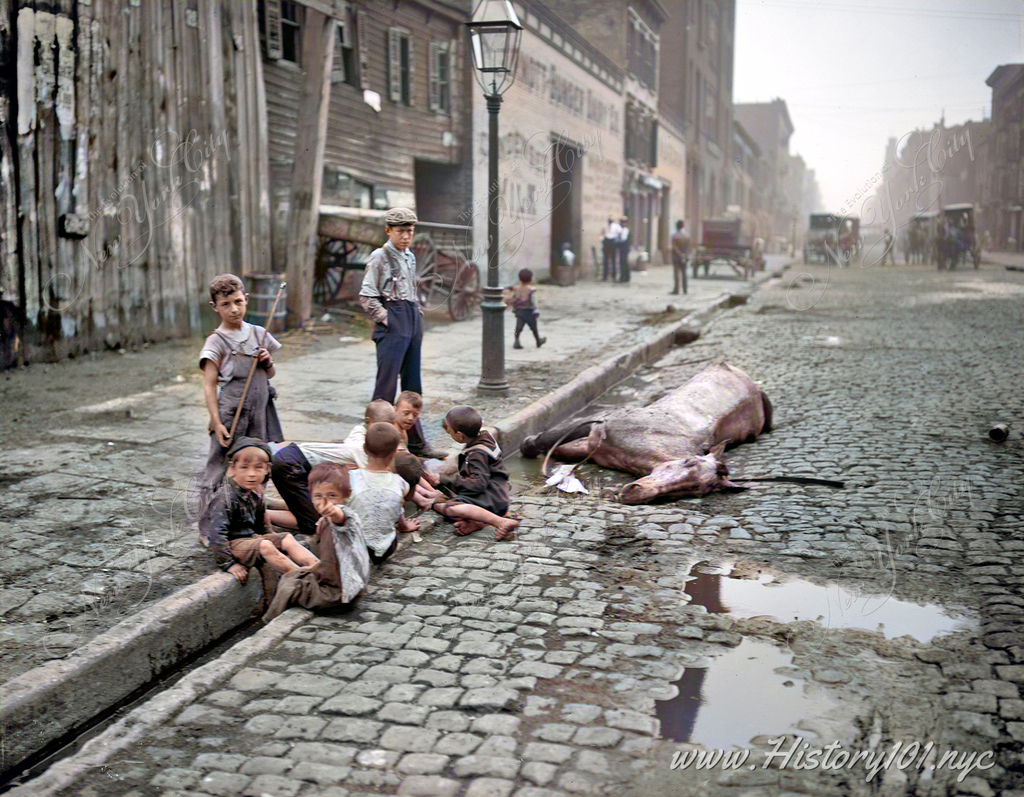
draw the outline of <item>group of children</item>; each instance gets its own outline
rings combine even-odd
[[[402,392],[394,405],[379,399],[368,404],[363,420],[342,443],[285,443],[273,404],[274,393],[269,381],[274,374],[272,354],[282,345],[261,327],[244,322],[248,298],[241,280],[232,275],[220,275],[210,284],[211,304],[222,323],[205,341],[200,356],[211,435],[210,453],[200,483],[204,506],[199,519],[200,537],[212,550],[220,567],[245,584],[250,566],[266,566],[281,576],[264,621],[270,621],[292,604],[313,609],[350,605],[366,587],[372,564],[382,564],[397,548],[398,532],[415,532],[420,521],[404,517],[406,501],[433,511],[454,523],[456,534],[465,535],[493,525],[498,541],[513,538],[519,519],[506,517],[509,507],[509,479],[496,440],[484,429],[479,412],[468,406],[455,407],[446,414],[443,427],[453,440],[464,445],[455,475],[445,476],[430,472],[407,449],[409,428],[417,422],[423,401],[417,393]],[[263,491],[272,478],[285,504],[268,508]],[[275,531],[274,526],[310,535],[309,549],[287,531]]]

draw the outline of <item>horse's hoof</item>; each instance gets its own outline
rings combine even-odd
[[[537,436],[529,436],[523,440],[520,446],[520,453],[523,457],[532,459],[537,457],[542,453],[540,449],[536,444]]]

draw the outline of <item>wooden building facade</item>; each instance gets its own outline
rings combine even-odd
[[[0,283],[5,317],[1,368],[19,360],[57,359],[93,349],[202,332],[212,320],[205,312],[209,279],[221,272],[249,273],[269,270],[271,230],[266,111],[256,4],[237,0],[0,0]]]

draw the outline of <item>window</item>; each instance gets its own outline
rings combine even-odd
[[[325,165],[323,173],[322,190],[322,203],[367,209],[373,207],[373,190],[371,185],[361,182],[342,172],[336,167],[329,165]]]
[[[451,68],[452,42],[435,40],[430,43],[429,62],[429,106],[432,111],[450,113],[451,107]]]
[[[659,44],[658,37],[634,10],[630,7],[627,34],[628,69],[643,85],[652,90],[656,90],[658,52]]]
[[[357,38],[354,34],[354,21],[348,8],[343,10],[341,18],[336,21],[336,37],[331,79],[331,83],[344,83],[354,87],[359,87],[358,61],[355,46]]]
[[[408,106],[412,106],[412,44],[411,33],[407,30],[400,28],[390,28],[388,40],[389,72],[389,93],[391,101]]]
[[[280,0],[280,30],[281,52],[280,60],[288,61],[296,64],[300,63],[299,56],[301,41],[301,33],[302,11],[298,3],[287,0]],[[267,4],[272,5],[272,1]]]

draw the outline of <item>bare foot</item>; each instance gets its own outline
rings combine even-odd
[[[415,532],[419,530],[420,526],[420,518],[407,518],[403,516],[397,523],[397,529],[399,532],[406,533]]]
[[[496,527],[495,541],[499,541],[509,540],[515,538],[515,533],[521,522],[521,518],[516,517],[504,518],[501,524]]]
[[[461,519],[454,522],[455,533],[460,536],[465,536],[480,530],[486,527],[486,524],[476,521],[465,519]]]

